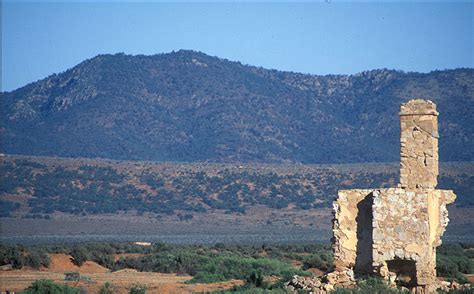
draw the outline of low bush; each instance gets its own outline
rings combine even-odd
[[[20,293],[27,294],[79,294],[81,289],[71,287],[67,285],[62,285],[54,283],[52,280],[41,279],[36,281],[22,292]]]
[[[323,271],[328,271],[332,268],[333,262],[333,255],[327,252],[323,252],[316,254],[312,254],[303,258],[303,269],[313,268],[317,268]]]
[[[79,273],[77,272],[67,272],[64,274],[65,276],[64,280],[69,281],[80,281],[81,277]]]
[[[246,287],[262,289],[267,287],[263,281],[263,277],[272,276],[280,277],[282,281],[289,280],[292,275],[309,275],[304,270],[311,268],[318,268],[325,271],[331,270],[333,258],[330,246],[313,244],[305,245],[263,245],[259,246],[247,245],[229,245],[218,243],[213,246],[191,245],[187,246],[159,244],[144,247],[129,243],[82,243],[71,245],[32,246],[26,247],[19,245],[6,245],[0,244],[0,265],[11,264],[15,268],[30,266],[36,268],[49,265],[49,259],[47,253],[58,253],[71,254],[75,263],[80,266],[87,260],[92,260],[112,270],[130,268],[145,272],[156,272],[186,274],[194,276],[190,283],[223,281],[231,279],[239,279],[248,281]],[[446,244],[439,247],[437,251],[437,267],[438,275],[462,283],[466,282],[465,274],[472,274],[474,269],[471,250],[472,246],[456,244]],[[130,256],[114,261],[113,254],[138,253],[144,256]],[[384,286],[371,281],[359,286],[375,288]],[[302,262],[302,269],[295,269],[290,263],[295,260]]]
[[[472,286],[470,287],[472,288],[460,290],[452,290],[448,292],[438,292],[439,294],[443,293],[456,294],[470,294],[474,293],[474,285]]]
[[[6,245],[0,244],[0,265],[11,264],[13,268],[18,269],[22,268],[24,266],[28,266],[33,268],[38,269],[42,266],[49,267],[50,261],[48,254],[42,249],[38,248],[34,248],[28,249],[20,245]]]
[[[75,264],[78,266],[82,266],[84,262],[91,258],[87,251],[83,248],[82,247],[78,247],[73,249],[70,254],[72,256],[74,264]]]
[[[236,286],[230,289],[222,291],[216,293],[246,293],[257,294],[270,293],[274,294],[285,293],[290,293],[286,290],[282,288],[285,281],[281,279],[275,283],[271,284],[265,281],[264,277],[259,270],[253,273],[246,279],[246,283],[240,286]]]
[[[246,279],[254,273],[257,272],[264,276],[274,275],[288,278],[295,274],[304,275],[308,274],[301,270],[295,269],[288,263],[283,261],[269,258],[244,256],[238,252],[230,252],[226,251],[218,252],[202,248],[181,248],[174,250],[166,251],[143,257],[121,259],[115,263],[114,270],[126,268],[132,268],[141,271],[149,271],[171,273],[183,273],[195,276],[190,282],[211,282],[222,281],[230,279]]]
[[[142,285],[133,285],[129,291],[129,294],[145,294],[146,292],[146,286]]]
[[[474,269],[474,263],[469,254],[469,250],[465,250],[460,244],[444,244],[437,249],[436,265],[437,263],[437,272],[438,276],[454,279],[461,283],[465,283],[468,281],[463,274],[469,274],[473,273]]]
[[[100,289],[98,293],[101,294],[114,294],[115,292],[115,290],[112,284],[108,282],[106,282]]]
[[[289,292],[284,289],[280,288],[281,289],[269,289],[259,288],[251,286],[241,286],[230,289],[229,290],[214,292],[212,293],[225,294],[237,293],[242,294],[288,294]]]
[[[331,293],[334,294],[408,294],[408,291],[404,291],[400,289],[394,288],[390,288],[384,280],[379,278],[373,277],[368,277],[367,279],[359,281],[356,288],[352,289],[337,289]]]

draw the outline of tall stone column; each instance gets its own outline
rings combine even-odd
[[[437,184],[438,168],[438,113],[436,110],[436,106],[431,100],[425,100],[415,99],[401,105],[400,117],[401,129],[401,152],[400,183],[402,188],[414,189],[417,188],[435,188]]]
[[[401,156],[400,185],[396,188],[339,190],[338,198],[333,205],[334,213],[333,228],[334,272],[327,274],[326,278],[330,283],[343,285],[347,282],[346,273],[353,273],[355,277],[373,272],[395,284],[411,288],[412,293],[436,293],[436,289],[439,285],[436,279],[436,247],[441,244],[441,239],[449,220],[446,206],[454,201],[456,197],[452,190],[436,190],[438,171],[438,114],[435,104],[428,100],[415,99],[401,105],[400,117],[401,125]],[[325,281],[321,279],[319,284],[324,285]]]

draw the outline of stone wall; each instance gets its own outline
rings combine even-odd
[[[404,259],[419,262],[421,256],[430,255],[430,237],[428,207],[428,195],[429,191],[418,192],[410,191],[400,188],[391,188],[377,191],[377,196],[374,201],[373,212],[374,241],[373,245],[374,267],[380,267],[387,261],[397,259]],[[387,273],[382,272],[384,276]]]
[[[382,276],[407,285],[429,285],[434,283],[436,276],[436,248],[440,243],[440,238],[448,222],[446,210],[446,205],[454,201],[455,197],[453,191],[422,188],[413,190],[401,188],[382,189],[374,192],[373,219],[373,260],[374,270]],[[413,265],[410,272],[400,266],[409,265],[411,261]],[[399,266],[390,268],[390,262]]]
[[[447,211],[446,206],[455,200],[455,194],[450,190],[439,190],[427,188],[410,189],[402,188],[390,188],[386,189],[365,189],[343,190],[339,191],[338,198],[333,205],[334,216],[333,227],[333,235],[334,266],[336,271],[353,270],[355,277],[375,273],[394,282],[407,286],[424,286],[433,284],[436,276],[436,247],[440,245],[442,235],[448,223]]]
[[[401,105],[400,117],[401,135],[400,139],[401,149],[401,156],[400,183],[403,188],[435,188],[437,184],[438,168],[438,126],[436,106],[433,102],[424,100],[415,99]]]
[[[340,190],[338,193],[338,198],[333,204],[334,221],[333,222],[333,250],[336,270],[351,268],[356,268],[358,272],[363,272],[370,271],[371,267],[371,263],[372,233],[371,229],[372,225],[372,194],[373,190],[363,189],[356,189],[352,190]]]

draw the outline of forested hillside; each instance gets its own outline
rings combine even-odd
[[[429,98],[437,103],[440,113],[440,161],[474,161],[474,115],[474,69],[445,70],[426,73],[408,73],[385,69],[369,71],[354,75],[338,75],[318,76],[258,68],[192,51],[181,50],[177,52],[149,56],[116,54],[95,56],[62,73],[56,74],[11,92],[1,94],[0,123],[0,152],[11,154],[75,157],[99,157],[112,159],[199,162],[328,163],[367,162],[398,162],[399,144],[398,111],[400,103],[412,98]]]

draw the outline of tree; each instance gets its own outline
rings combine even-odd
[[[84,249],[80,247],[77,247],[72,250],[71,255],[73,259],[74,264],[78,265],[76,266],[81,266],[86,260],[87,262],[88,257],[87,253]]]

